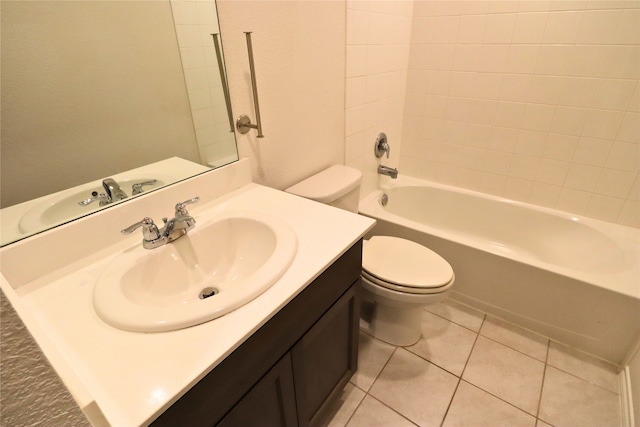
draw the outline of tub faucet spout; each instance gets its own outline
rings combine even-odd
[[[396,179],[398,175],[398,171],[397,168],[391,168],[386,166],[380,165],[378,167],[378,173],[384,175],[389,176],[393,179]]]

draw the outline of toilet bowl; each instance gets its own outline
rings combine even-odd
[[[364,242],[363,253],[362,285],[363,301],[361,313],[361,329],[382,340],[398,346],[408,346],[416,343],[421,338],[422,324],[422,312],[425,306],[442,301],[448,294],[454,282],[454,273],[448,262],[431,250],[410,240],[389,236],[374,236]]]
[[[421,337],[422,311],[426,305],[439,302],[447,296],[454,282],[454,272],[448,262],[431,250],[413,241],[391,236],[374,236],[364,242],[363,249],[362,286],[361,329],[382,340],[397,346],[408,346],[416,343]],[[290,193],[357,213],[358,209],[361,175],[360,171],[345,166],[335,165],[285,190]]]

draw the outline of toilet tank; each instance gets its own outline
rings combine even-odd
[[[358,210],[360,187],[362,174],[359,170],[349,167],[341,165],[334,165],[286,189],[286,192],[350,211],[356,213]]]

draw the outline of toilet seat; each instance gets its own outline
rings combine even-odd
[[[454,272],[449,263],[435,252],[415,242],[405,239],[389,236],[374,236],[363,244],[363,266],[362,275],[371,282],[388,289],[411,294],[429,294],[445,292],[450,288],[454,280]]]

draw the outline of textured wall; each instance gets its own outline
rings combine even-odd
[[[88,421],[48,362],[1,290],[0,292],[0,425],[8,427],[25,426],[71,426],[78,427],[90,425]]]
[[[416,1],[413,16],[401,165],[403,173],[631,226],[640,226],[640,190],[638,176],[640,168],[640,102],[638,97],[640,70],[640,1]]]
[[[283,189],[331,165],[344,162],[345,30],[345,3],[341,1],[249,1],[217,0],[218,9],[234,115],[247,114],[255,124],[255,119],[244,31],[253,31],[253,46],[264,138],[257,138],[255,129],[244,135],[237,135],[240,156],[251,158],[253,181],[279,189]]]

